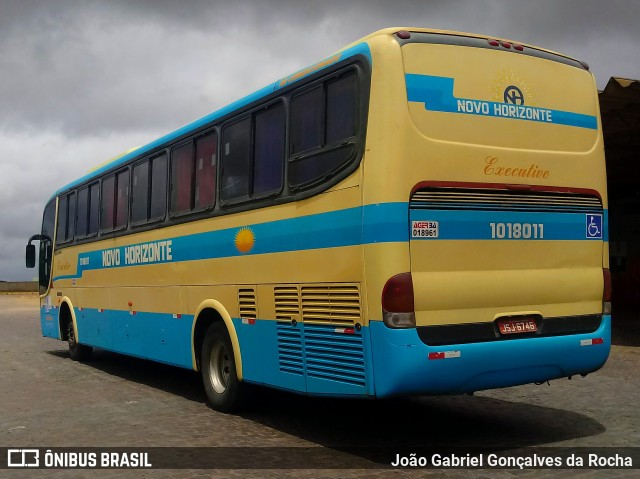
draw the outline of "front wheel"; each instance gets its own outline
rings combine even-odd
[[[203,342],[200,361],[202,377],[208,405],[215,410],[223,412],[230,412],[237,411],[245,404],[247,395],[247,385],[238,380],[233,350],[229,334],[223,323],[214,323],[208,329]]]
[[[78,343],[75,334],[72,321],[68,321],[67,326],[67,338],[70,358],[75,361],[82,361],[90,358],[93,348],[89,346],[83,345]]]

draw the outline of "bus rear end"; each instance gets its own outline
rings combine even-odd
[[[384,221],[398,232],[393,244],[367,246],[373,267],[369,268],[371,335],[376,395],[460,393],[548,380],[596,371],[605,363],[610,347],[610,283],[608,267],[606,181],[596,86],[585,64],[561,55],[509,41],[474,36],[421,31],[402,31],[385,40],[390,73],[376,75],[376,57],[373,61],[372,112],[376,112],[377,79],[392,100],[380,101],[379,117],[372,116],[369,135],[375,139],[378,127],[387,129],[389,147],[371,140],[365,161],[365,202],[394,204],[394,217]]]

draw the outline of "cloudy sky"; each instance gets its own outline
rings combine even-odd
[[[587,61],[602,89],[611,75],[640,79],[640,1],[555,0],[352,0],[255,0],[251,1],[177,0],[0,0],[0,280],[25,280],[34,277],[34,270],[24,269],[24,247],[29,236],[39,231],[44,203],[57,188],[84,174],[88,169],[132,147],[142,145],[259,88],[319,60],[368,33],[389,26],[416,26],[475,32],[541,46]]]

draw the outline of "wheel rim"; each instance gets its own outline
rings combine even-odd
[[[211,350],[209,369],[209,375],[211,384],[215,392],[221,394],[226,391],[228,384],[230,372],[230,361],[227,349],[222,342],[218,341]]]
[[[76,343],[74,331],[72,323],[69,323],[68,328],[68,344],[70,349],[73,349],[76,345]]]

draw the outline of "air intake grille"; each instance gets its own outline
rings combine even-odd
[[[344,329],[325,325],[304,324],[304,348],[306,368],[308,377],[336,381],[357,386],[365,386],[366,381],[363,342],[362,335],[357,330],[350,334],[344,334]]]
[[[361,316],[360,295],[358,286],[354,284],[345,284],[341,285],[313,285],[301,287],[302,318],[305,323],[328,323],[351,326],[360,321]]]
[[[251,288],[238,288],[238,295],[239,313],[241,318],[252,319],[256,319],[257,315],[255,289]]]
[[[283,320],[300,319],[300,297],[299,288],[296,286],[276,286],[274,289],[274,296],[276,319]]]
[[[350,283],[340,283],[338,284],[308,284],[300,286],[294,285],[284,285],[274,287],[274,296],[276,319],[281,320],[300,320],[306,323],[323,324],[332,324],[346,326],[353,326],[362,320],[359,285]]]
[[[277,322],[278,357],[279,371],[299,375],[304,375],[304,365],[302,339],[301,329],[286,322]]]
[[[410,207],[416,209],[444,209],[526,211],[582,213],[601,211],[602,206],[601,200],[594,196],[565,193],[497,190],[493,189],[462,189],[440,188],[419,190],[411,198]]]

